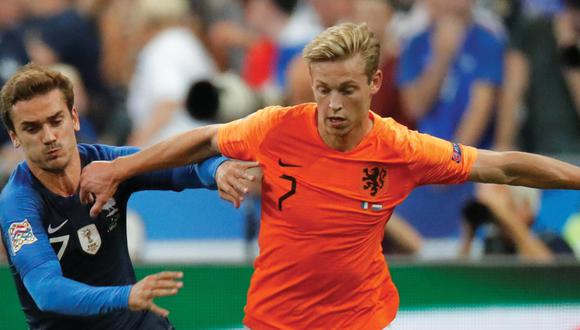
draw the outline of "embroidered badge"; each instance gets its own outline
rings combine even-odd
[[[111,197],[103,207],[102,211],[105,216],[105,217],[108,222],[107,228],[107,232],[110,232],[116,228],[120,217],[119,209],[118,208],[115,199],[112,198]]]
[[[8,230],[8,233],[10,238],[13,256],[21,249],[23,245],[27,244],[31,244],[37,241],[37,238],[34,236],[31,225],[26,218],[24,221],[11,224]]]
[[[363,174],[362,181],[364,182],[363,189],[370,190],[371,196],[375,196],[379,190],[383,188],[384,184],[384,180],[387,173],[386,169],[377,167],[370,168],[363,168]]]
[[[461,148],[457,143],[453,143],[453,151],[452,160],[457,163],[460,163],[462,160],[462,153]]]
[[[101,244],[101,238],[99,234],[98,230],[95,224],[91,224],[83,227],[77,231],[77,233],[81,247],[86,253],[93,255],[97,253],[100,248]]]

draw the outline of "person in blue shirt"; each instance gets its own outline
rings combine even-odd
[[[200,187],[216,187],[214,177],[218,178],[220,189],[227,190],[242,176],[249,163],[230,161],[223,157],[210,159],[200,164],[139,175],[127,180],[119,191],[106,203],[105,210],[96,218],[90,218],[88,206],[81,203],[78,195],[81,169],[92,161],[107,161],[134,153],[136,148],[99,145],[77,144],[75,132],[79,130],[78,112],[73,106],[74,98],[70,81],[60,73],[30,63],[13,75],[2,89],[0,105],[2,120],[15,147],[23,149],[26,160],[18,165],[0,195],[0,228],[18,293],[30,329],[173,329],[166,317],[169,312],[154,303],[154,298],[177,294],[182,285],[180,272],[162,272],[148,276],[137,282],[128,252],[127,244],[126,210],[129,197],[135,191],[151,189],[179,190]]]
[[[413,36],[407,41],[400,58],[397,80],[408,117],[416,121],[418,131],[454,142],[486,149],[490,148],[493,140],[493,123],[498,95],[503,79],[503,67],[506,42],[505,33],[499,21],[489,12],[477,8],[475,0],[426,0],[424,3],[430,16],[430,23],[425,29]],[[461,209],[464,203],[473,196],[473,184],[466,184],[460,186],[446,187],[432,186],[418,188],[399,208],[400,214],[406,218],[424,234],[437,237],[458,235],[461,221]],[[431,219],[434,209],[438,210],[441,219],[446,221],[435,222],[421,220]]]

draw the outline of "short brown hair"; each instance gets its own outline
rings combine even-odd
[[[13,75],[4,85],[0,93],[0,112],[3,124],[7,130],[14,131],[14,125],[11,116],[11,111],[14,105],[20,101],[25,101],[30,100],[34,97],[48,93],[55,89],[59,89],[62,93],[65,102],[69,110],[72,111],[74,100],[73,86],[69,79],[59,72],[32,63],[26,65]]]
[[[378,68],[380,53],[380,43],[365,23],[360,24],[348,23],[344,23],[339,25],[328,28],[320,34],[303,49],[303,56],[308,63],[317,62],[335,61],[350,58],[360,53],[365,63],[365,73],[370,81]]]

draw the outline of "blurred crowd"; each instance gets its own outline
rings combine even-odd
[[[61,71],[74,82],[76,107],[81,117],[80,142],[147,146],[171,135],[208,123],[232,121],[270,104],[293,104],[313,101],[307,66],[300,56],[303,46],[325,28],[345,21],[366,22],[382,42],[383,84],[370,109],[382,116],[389,116],[413,129],[449,140],[483,148],[503,150],[521,150],[556,156],[580,156],[580,0],[189,0],[0,0],[0,84],[28,61],[51,66]],[[518,254],[541,260],[551,259],[554,253],[579,253],[579,247],[559,233],[548,241],[531,233],[529,228],[537,208],[538,192],[485,187],[469,186],[448,189],[467,189],[466,199],[457,199],[457,211],[464,218],[462,254],[469,255],[471,242],[481,224],[494,223],[497,228],[485,251]],[[397,234],[386,235],[396,242],[384,249],[413,254],[421,249],[421,236],[402,219],[393,222]],[[22,156],[11,144],[8,132],[0,130],[0,187]],[[436,200],[442,189],[435,187],[424,193]],[[555,249],[550,244],[556,239],[560,245]]]

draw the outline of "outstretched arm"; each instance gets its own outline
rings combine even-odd
[[[484,183],[493,183],[523,186],[545,189],[580,189],[580,167],[548,157],[524,152],[497,152],[485,150],[478,150],[478,155],[470,173],[469,180]]]
[[[120,182],[139,174],[161,169],[180,166],[191,163],[196,163],[204,159],[219,153],[217,145],[217,132],[219,125],[211,125],[194,129],[161,142],[132,155],[118,158],[110,162],[93,162],[84,168],[81,178],[80,198],[85,204],[94,200],[94,204],[89,213],[94,217],[99,213],[105,203],[114,195]]]

